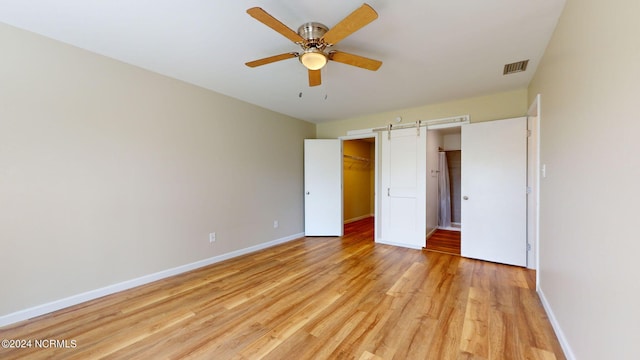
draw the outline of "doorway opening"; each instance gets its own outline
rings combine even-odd
[[[427,197],[428,229],[425,249],[457,255],[461,254],[461,200],[461,175],[462,165],[461,126],[454,126],[446,128],[429,129],[430,139],[427,156],[428,162]]]
[[[347,139],[342,140],[343,150],[343,206],[344,236],[356,234],[369,237],[373,243],[374,239],[375,216],[376,154],[375,137],[365,137],[367,138]]]
[[[439,195],[439,216],[438,229],[457,231],[461,231],[461,162],[462,150],[446,150],[442,149],[439,153],[438,191]]]

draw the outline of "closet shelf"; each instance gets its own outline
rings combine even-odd
[[[370,159],[362,157],[355,156],[346,154],[344,154],[343,157],[349,159],[369,163]]]

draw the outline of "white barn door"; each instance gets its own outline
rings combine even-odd
[[[342,174],[343,162],[341,141],[336,139],[304,139],[304,206],[305,236],[343,236]]]
[[[377,241],[383,243],[419,249],[425,245],[426,225],[426,127],[392,130],[389,138],[389,132],[382,132],[381,195],[381,220],[382,224],[381,233]]]
[[[527,133],[526,117],[470,124],[462,126],[462,223],[461,256],[519,266],[526,266],[527,259],[526,236],[526,227]]]

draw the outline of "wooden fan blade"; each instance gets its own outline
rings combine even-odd
[[[297,53],[283,53],[285,54],[281,54],[269,57],[256,60],[245,63],[247,66],[251,67],[255,67],[275,62],[295,57],[299,56],[298,55]]]
[[[321,70],[308,70],[309,86],[311,87],[321,85]]]
[[[286,37],[295,43],[300,43],[305,41],[301,36],[278,20],[259,7],[254,7],[247,10],[248,14],[259,21]]]
[[[382,64],[382,62],[377,60],[371,59],[364,57],[343,52],[337,51],[333,51],[328,54],[329,61],[330,60],[350,65],[362,68],[373,71],[377,71]]]
[[[376,19],[377,19],[378,15],[372,7],[365,3],[324,34],[323,38],[324,42],[330,46],[336,44],[340,41]]]

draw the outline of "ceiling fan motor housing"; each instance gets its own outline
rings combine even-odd
[[[327,46],[321,40],[325,33],[329,30],[327,26],[317,22],[308,22],[298,27],[298,35],[299,35],[306,40],[306,44],[302,44],[305,49],[312,48],[312,47],[321,50],[322,50]]]

